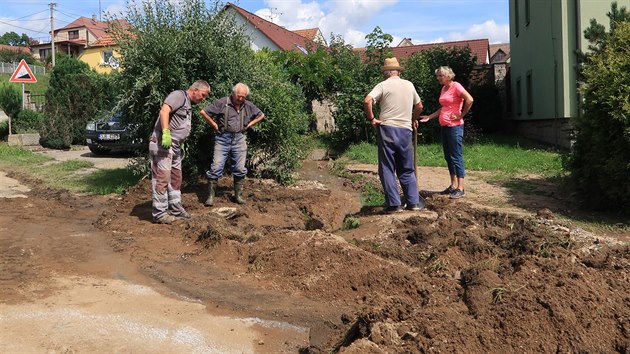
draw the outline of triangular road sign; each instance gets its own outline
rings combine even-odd
[[[37,80],[26,62],[22,59],[11,77],[9,81],[16,83],[32,83],[37,82]]]

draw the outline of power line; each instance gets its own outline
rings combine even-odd
[[[24,30],[32,32],[37,32],[37,31],[19,26],[6,22],[2,21],[0,21],[0,23]],[[38,32],[41,33],[43,32]]]
[[[21,20],[27,17],[28,17],[36,15],[40,13],[46,12],[49,10],[43,10],[39,12],[38,12],[28,15],[26,15],[22,17],[14,19],[15,20]],[[36,19],[32,20],[22,20],[25,21],[32,21],[41,20],[39,19]]]

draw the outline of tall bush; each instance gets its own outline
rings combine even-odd
[[[21,93],[14,87],[7,83],[2,83],[0,86],[0,107],[12,120],[12,124],[14,119],[15,120],[22,109],[22,100]],[[12,127],[12,133],[16,130]]]
[[[41,125],[43,121],[43,116],[41,113],[28,109],[24,109],[26,110],[21,110],[16,119],[12,123],[12,129],[18,134],[38,132],[41,130]]]
[[[445,48],[440,46],[417,53],[403,60],[404,71],[402,77],[412,82],[416,88],[422,99],[424,108],[423,114],[430,114],[440,108],[438,101],[441,89],[441,86],[435,77],[435,70],[441,66],[449,66],[454,72],[456,76],[454,80],[460,83],[470,91],[469,82],[470,74],[476,62],[476,57],[473,56],[469,48]],[[440,127],[435,120],[428,124],[420,124],[420,130],[425,140],[430,141],[438,140]],[[475,108],[473,105],[473,114]]]
[[[111,93],[106,77],[91,70],[87,64],[69,56],[60,55],[51,73],[48,90],[46,92],[46,105],[40,134],[42,145],[53,148],[67,148],[74,144],[82,144],[84,140],[85,125],[89,121],[96,118],[99,112],[111,104]]]
[[[184,169],[189,173],[200,174],[209,167],[212,153],[213,139],[212,129],[197,113],[207,104],[218,98],[229,95],[232,85],[242,81],[251,87],[250,99],[266,114],[266,118],[249,133],[251,151],[261,151],[252,167],[273,171],[273,177],[281,181],[288,181],[300,156],[293,149],[309,118],[304,114],[305,100],[298,87],[289,82],[287,75],[281,75],[276,65],[263,57],[257,57],[249,46],[249,40],[244,36],[242,27],[226,12],[220,12],[221,4],[217,0],[207,8],[203,0],[183,0],[176,3],[155,0],[143,1],[140,8],[131,2],[125,18],[132,26],[131,30],[119,28],[113,30],[121,48],[121,64],[124,74],[119,76],[119,83],[122,91],[119,106],[128,118],[141,126],[144,134],[148,136],[152,131],[164,98],[173,90],[187,88],[194,80],[203,79],[211,83],[213,88],[207,101],[193,108],[193,130],[188,140],[191,152],[185,162]],[[290,105],[286,100],[295,100]]]
[[[600,209],[610,209],[630,214],[630,139],[630,78],[628,74],[630,66],[630,21],[616,23],[615,30],[607,35],[605,43],[599,43],[597,51],[589,55],[582,72],[584,80],[582,91],[584,95],[584,112],[573,121],[574,126],[575,140],[569,161],[573,177],[581,196],[589,206]]]

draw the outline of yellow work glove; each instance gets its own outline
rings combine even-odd
[[[165,149],[169,149],[171,146],[172,142],[170,129],[166,128],[162,129],[162,141],[161,146]]]

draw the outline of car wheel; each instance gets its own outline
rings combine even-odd
[[[88,146],[90,151],[95,154],[106,154],[110,152],[110,150],[109,149],[105,149],[91,146]]]

